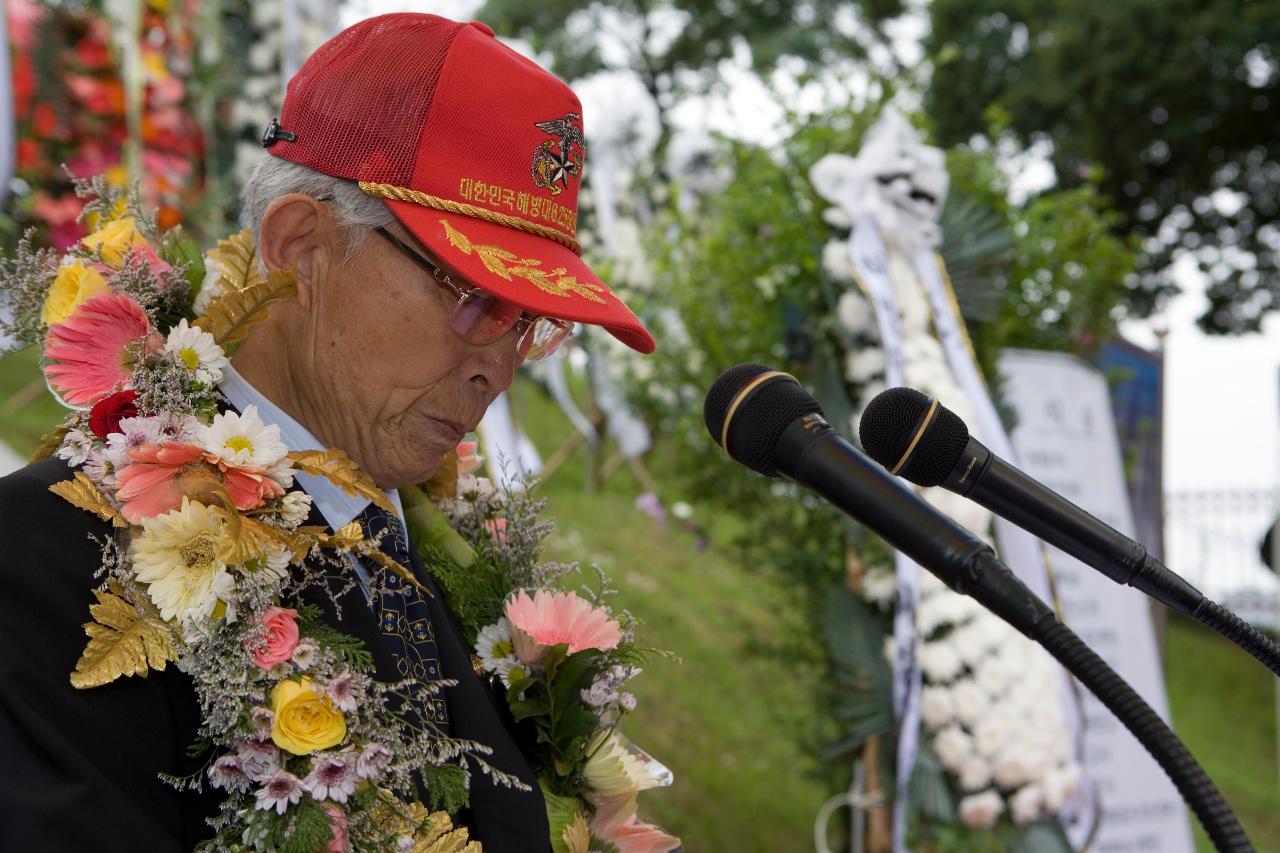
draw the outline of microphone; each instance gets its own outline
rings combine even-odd
[[[1163,720],[996,557],[993,548],[932,507],[837,434],[823,418],[821,407],[794,377],[758,364],[743,364],[725,370],[707,391],[703,416],[709,433],[732,459],[769,478],[783,475],[809,488],[920,564],[957,592],[970,595],[1028,637],[1040,643],[1080,681],[1130,730],[1170,777],[1220,851],[1253,851],[1235,816],[1210,779]]]
[[[952,590],[973,596],[1029,637],[1035,637],[1040,623],[1057,619],[1054,613],[997,560],[991,546],[933,508],[838,435],[823,418],[820,406],[791,376],[757,364],[743,364],[725,371],[710,388],[703,408],[707,429],[732,459],[768,477],[783,475],[813,490],[937,576]]]
[[[1198,589],[1150,555],[1145,548],[1003,460],[970,435],[964,421],[939,402],[912,388],[898,387],[881,392],[867,405],[859,425],[859,437],[868,454],[886,469],[919,486],[939,486],[969,498],[1116,581],[1135,588],[1224,635],[1280,676],[1280,648],[1235,614],[1204,596]]]

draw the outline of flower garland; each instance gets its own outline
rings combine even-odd
[[[22,242],[15,258],[0,260],[0,289],[14,309],[5,330],[20,343],[42,345],[49,389],[74,410],[36,455],[56,455],[77,470],[51,490],[112,525],[115,535],[102,542],[103,567],[88,626],[89,643],[70,680],[83,690],[173,663],[192,677],[203,715],[198,737],[211,756],[204,774],[166,780],[183,789],[208,783],[226,794],[209,849],[305,851],[361,849],[480,850],[448,816],[466,804],[469,765],[505,786],[525,786],[486,763],[487,745],[447,737],[430,723],[407,720],[392,708],[437,696],[449,682],[376,682],[371,653],[356,639],[325,623],[317,606],[297,603],[308,588],[322,589],[334,600],[359,583],[347,564],[354,554],[377,566],[369,588],[387,594],[390,574],[418,583],[354,522],[337,531],[306,524],[312,499],[294,486],[295,471],[318,475],[391,511],[389,498],[341,450],[287,452],[276,426],[263,423],[254,407],[224,412],[217,388],[232,349],[274,303],[294,296],[294,276],[278,270],[263,278],[247,231],[221,243],[206,259],[178,231],[161,234],[136,203],[100,179],[76,182],[87,215],[102,225],[63,255]],[[424,489],[402,489],[409,529],[475,644],[477,669],[501,680],[514,717],[533,726],[556,852],[670,850],[680,842],[636,818],[638,791],[670,782],[670,773],[622,739],[616,724],[636,701],[623,687],[647,656],[635,645],[630,614],[615,616],[605,601],[609,586],[584,596],[552,588],[573,566],[538,563],[539,544],[552,527],[536,519],[542,504],[495,493],[488,481],[474,477],[474,446],[463,445]],[[339,591],[326,585],[333,574],[348,579]]]
[[[922,573],[917,623],[920,641],[916,652],[923,676],[921,715],[928,746],[960,795],[954,816],[969,829],[992,829],[1006,821],[1020,827],[1055,815],[1082,784],[1083,773],[1073,754],[1061,709],[1061,688],[1055,663],[1046,652],[971,599],[949,590],[930,573]],[[890,254],[890,268],[901,324],[907,384],[943,401],[969,423],[975,421],[967,399],[954,380],[942,347],[930,331],[931,315],[923,288],[897,254]],[[844,378],[864,403],[883,390],[884,352],[877,346],[873,306],[857,287],[844,239],[833,239],[823,248],[823,267],[830,279],[848,287],[837,302],[837,322],[841,338],[848,343],[843,366]],[[971,531],[990,531],[993,519],[990,511],[950,491],[934,488],[922,490],[921,497]],[[859,589],[864,598],[880,609],[892,608],[897,590],[892,565],[874,564],[866,566]],[[856,430],[861,413],[854,414],[851,429]]]

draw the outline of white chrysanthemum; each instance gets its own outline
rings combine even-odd
[[[1033,784],[1025,786],[1009,799],[1009,804],[1012,818],[1016,824],[1023,825],[1034,821],[1040,817],[1045,798],[1043,789],[1038,785]]]
[[[495,623],[485,627],[478,633],[475,648],[476,653],[486,671],[503,676],[519,661],[515,657],[508,620],[504,616]]]
[[[304,492],[300,491],[288,492],[282,499],[280,519],[281,523],[290,528],[295,527],[303,522],[310,515],[312,504],[312,498]]]
[[[950,689],[944,687],[924,686],[921,695],[921,719],[926,728],[930,730],[935,730],[947,725],[953,721],[955,709]]]
[[[1079,766],[1074,761],[1054,769],[1047,774],[1043,784],[1046,810],[1051,813],[1056,813],[1068,799],[1075,795],[1081,786],[1083,775]]]
[[[222,380],[223,370],[230,365],[223,350],[215,341],[212,335],[196,326],[189,326],[185,318],[170,330],[165,346],[165,352],[171,354],[199,381],[215,385]]]
[[[972,679],[963,679],[952,688],[952,696],[956,717],[967,726],[973,727],[986,715],[991,706],[991,699],[988,693]]]
[[[62,443],[56,452],[57,457],[67,462],[69,466],[74,467],[82,465],[86,460],[93,447],[93,440],[80,429],[71,429],[65,435]]]
[[[895,571],[883,566],[876,566],[869,569],[865,574],[862,581],[862,592],[865,599],[883,609],[888,607],[892,602],[897,592],[897,577]]]
[[[946,728],[938,733],[933,742],[933,748],[940,762],[948,769],[957,772],[974,753],[974,740],[958,726],[953,725]]]
[[[868,334],[875,329],[876,320],[870,302],[860,294],[853,291],[848,291],[841,295],[837,303],[837,319],[840,326],[848,333],[854,335]]]
[[[203,315],[214,299],[220,296],[226,291],[222,281],[223,268],[219,262],[209,255],[204,258],[205,268],[205,276],[200,290],[194,302],[193,309],[197,316]]]
[[[286,456],[267,469],[266,474],[278,483],[285,489],[291,489],[294,485],[294,471],[293,460]]]
[[[949,682],[961,673],[964,668],[964,663],[954,649],[944,641],[925,644],[918,654],[920,664],[926,678],[933,684],[944,684]]]
[[[282,548],[274,547],[267,549],[261,561],[259,570],[265,577],[269,577],[275,580],[285,580],[288,576],[288,569],[292,556],[290,552]]]
[[[131,552],[136,578],[147,584],[150,597],[166,620],[191,618],[211,613],[221,593],[229,594],[228,580],[234,585],[220,556],[228,537],[225,520],[218,510],[184,498],[180,508],[144,521],[142,533],[133,539]]]
[[[848,254],[847,244],[841,240],[830,240],[823,246],[821,258],[823,270],[833,282],[854,282],[854,270]],[[862,329],[849,329],[854,333],[858,333]]]
[[[981,793],[963,798],[958,805],[958,815],[962,824],[970,828],[978,828],[989,829],[995,825],[996,821],[1004,808],[1003,800],[995,790],[988,790]]]
[[[990,763],[981,756],[975,754],[968,757],[961,766],[958,773],[959,780],[962,788],[967,791],[977,790],[988,786],[991,782],[993,773]]]
[[[275,425],[265,425],[259,417],[256,406],[250,404],[241,415],[230,411],[216,415],[213,422],[202,430],[200,444],[206,451],[229,465],[237,467],[252,466],[269,470],[284,458],[288,450],[281,440],[279,427]]]
[[[885,367],[885,359],[882,351],[872,348],[852,350],[846,353],[844,369],[846,379],[854,384],[862,385],[883,374]]]

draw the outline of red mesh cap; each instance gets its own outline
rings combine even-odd
[[[365,192],[383,198],[396,218],[446,264],[477,285],[534,313],[603,326],[630,347],[647,354],[655,349],[652,337],[630,310],[582,261],[576,237],[578,197],[586,156],[580,101],[561,80],[499,42],[483,23],[462,24],[427,14],[401,13],[370,18],[350,27],[319,48],[289,82],[277,132],[263,139],[269,153],[333,176],[358,181]]]

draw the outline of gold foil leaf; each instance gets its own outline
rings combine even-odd
[[[267,279],[248,286],[240,290],[228,290],[212,302],[204,314],[192,324],[209,333],[221,347],[226,347],[242,340],[253,325],[266,319],[270,307],[277,302],[296,297],[296,273],[291,270],[273,270]]]
[[[469,831],[464,827],[456,827],[447,813],[442,811],[432,813],[419,802],[406,803],[397,801],[390,792],[379,790],[380,798],[370,810],[370,815],[378,828],[389,834],[408,836],[412,838],[413,844],[409,849],[414,853],[484,853],[479,841],[469,840]]]
[[[459,456],[456,450],[450,450],[442,459],[433,476],[421,486],[430,496],[434,500],[452,499],[457,497],[458,485]]]
[[[104,521],[111,522],[113,526],[123,528],[130,525],[107,500],[88,476],[82,471],[76,471],[73,479],[61,481],[49,487],[50,491],[58,495],[77,507],[89,511]]]
[[[225,284],[227,290],[242,290],[254,286],[263,281],[256,248],[250,229],[246,228],[240,232],[218,242],[218,246],[209,253],[210,257],[217,262],[222,271],[220,281]]]
[[[353,521],[340,528],[331,536],[325,537],[320,544],[325,547],[343,551],[352,549],[364,541],[364,531],[359,521]]]
[[[70,430],[70,425],[65,424],[41,436],[40,443],[27,462],[33,463],[51,457],[61,445],[64,438]]]
[[[469,839],[469,831],[464,827],[455,827],[449,815],[443,811],[428,815],[424,827],[414,836],[413,853],[483,853],[480,842]]]
[[[390,570],[403,580],[416,588],[424,595],[428,597],[433,597],[433,593],[413,575],[410,569],[402,565],[384,552],[374,547],[370,547],[362,552],[364,556]]]
[[[292,551],[292,544],[287,536],[281,531],[248,517],[239,516],[233,511],[225,514],[229,517],[237,515],[238,525],[233,525],[226,538],[224,547],[219,555],[224,562],[230,565],[240,565],[264,558],[268,550],[275,547]]]
[[[164,670],[168,661],[178,659],[172,630],[149,600],[141,595],[138,607],[130,603],[113,591],[93,590],[98,602],[89,607],[93,621],[84,624],[84,629],[90,640],[69,680],[76,689],[87,689],[108,683],[122,676],[146,675],[149,669]]]
[[[348,494],[364,497],[386,511],[394,514],[395,510],[388,497],[361,468],[340,449],[332,448],[325,451],[296,451],[288,454],[296,467],[305,473],[324,477]]]

